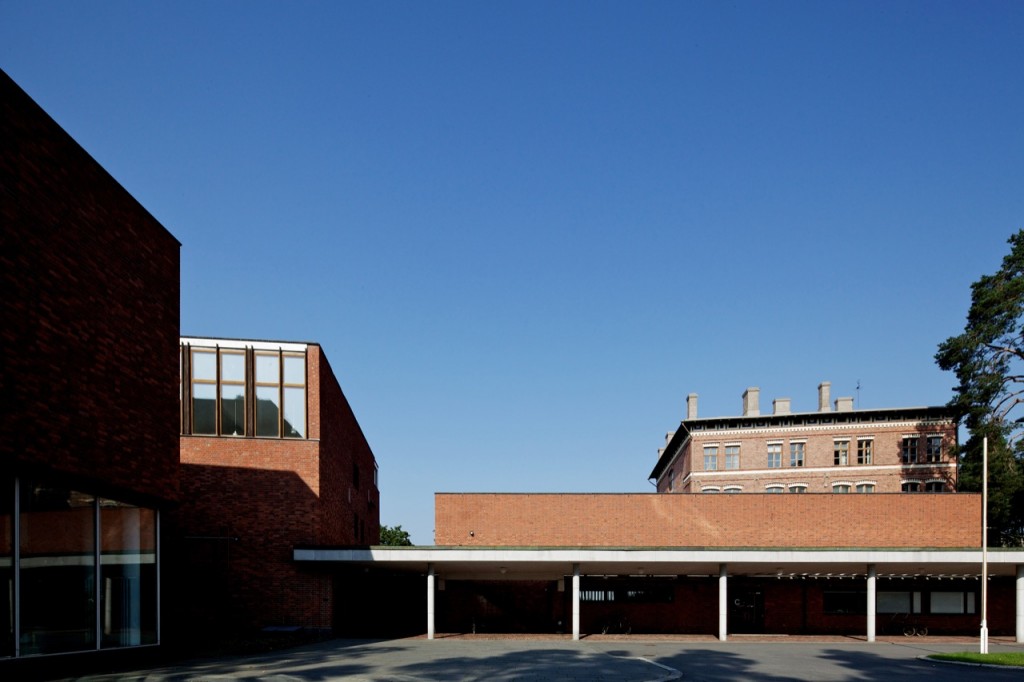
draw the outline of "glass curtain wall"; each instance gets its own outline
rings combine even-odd
[[[60,484],[30,479],[15,480],[7,476],[0,478],[0,640],[0,657],[41,655],[143,645],[157,643],[157,511],[102,498]]]

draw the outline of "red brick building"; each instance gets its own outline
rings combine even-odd
[[[830,383],[824,382],[818,386],[818,410],[811,412],[791,412],[789,398],[774,399],[771,414],[761,414],[758,388],[748,388],[743,395],[743,410],[740,416],[698,418],[697,410],[698,395],[690,394],[687,399],[687,415],[678,428],[668,435],[650,477],[662,493],[793,493],[952,492],[956,490],[957,458],[957,422],[947,407],[918,407],[889,409],[855,410],[853,398],[838,398],[830,405]]]
[[[175,536],[180,543],[184,579],[175,600],[183,623],[215,628],[283,626],[330,629],[336,616],[345,619],[344,605],[335,603],[334,574],[292,562],[294,545],[367,546],[379,541],[379,496],[376,461],[320,345],[312,343],[192,338],[182,338],[180,348],[181,380],[181,503],[172,516]]]
[[[0,72],[0,339],[0,393],[3,403],[0,437],[0,658],[129,648],[159,643],[161,636],[159,583],[162,557],[159,534],[161,517],[178,496],[177,405],[173,390],[177,367],[176,341],[179,331],[179,242],[4,73]]]

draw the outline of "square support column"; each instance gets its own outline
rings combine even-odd
[[[580,563],[573,563],[572,590],[572,637],[574,641],[580,640]]]
[[[870,563],[867,567],[867,642],[876,642],[876,592],[877,576],[876,565]]]
[[[727,582],[727,565],[723,563],[719,567],[719,597],[718,604],[719,612],[718,639],[723,642],[727,640],[728,595]]]
[[[1016,620],[1015,627],[1017,643],[1024,643],[1024,564],[1018,564],[1016,567]]]
[[[427,640],[433,640],[435,635],[435,567],[433,563],[428,563],[427,578]]]

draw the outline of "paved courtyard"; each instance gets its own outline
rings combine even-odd
[[[725,643],[707,639],[655,639],[635,636],[618,638],[587,638],[577,643],[566,639],[493,639],[450,637],[430,641],[418,638],[379,641],[359,640],[333,640],[289,650],[256,656],[193,661],[169,667],[125,673],[71,678],[93,682],[129,681],[134,682],[236,681],[269,682],[324,682],[332,680],[414,682],[439,681],[588,681],[651,682],[673,680],[853,680],[860,681],[919,680],[925,677],[931,682],[974,680],[1024,680],[1021,670],[969,667],[923,661],[918,657],[933,652],[977,650],[977,641],[933,638],[895,638],[871,644],[853,640],[736,639]],[[1024,646],[1005,639],[991,642],[990,651],[1024,651]]]

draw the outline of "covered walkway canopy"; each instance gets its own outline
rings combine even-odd
[[[572,600],[572,636],[580,638],[580,578],[584,576],[666,576],[715,577],[718,582],[718,637],[725,641],[728,631],[728,580],[732,575],[771,578],[843,578],[863,580],[866,586],[865,629],[868,641],[876,639],[876,591],[878,578],[979,579],[983,557],[980,549],[920,548],[895,549],[703,548],[494,548],[474,547],[295,548],[294,561],[381,568],[425,575],[427,595],[427,636],[434,637],[434,602],[437,579],[478,581],[493,580],[571,580]],[[999,549],[988,552],[988,574],[993,577],[1015,578],[1015,621],[1016,641],[1024,643],[1024,550]]]

